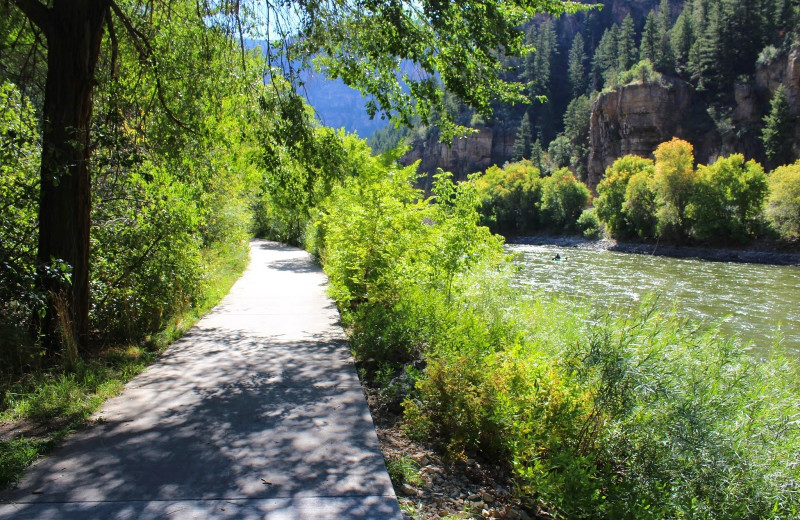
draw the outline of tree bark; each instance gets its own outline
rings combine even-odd
[[[42,324],[44,344],[49,355],[57,354],[64,332],[71,334],[81,347],[87,345],[89,333],[89,255],[90,233],[90,179],[88,163],[90,157],[89,134],[92,106],[92,90],[110,0],[55,0],[41,21],[30,18],[43,29],[47,40],[48,64],[43,113],[41,188],[39,216],[38,260],[41,267],[41,288],[49,295],[46,314]],[[54,260],[64,261],[72,268],[69,281],[47,274],[45,267]],[[61,309],[70,330],[59,332],[56,296],[61,297],[67,308]]]

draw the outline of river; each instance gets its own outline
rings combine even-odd
[[[757,351],[765,354],[776,348],[800,358],[800,267],[720,262],[625,253],[603,250],[563,247],[551,245],[509,245],[507,249],[516,254],[521,267],[520,282],[547,293],[556,292],[570,298],[586,300],[609,309],[617,307],[630,308],[649,293],[656,294],[660,308],[669,310],[674,306],[679,315],[703,324],[711,325],[722,320],[720,327],[724,334],[739,336]]]

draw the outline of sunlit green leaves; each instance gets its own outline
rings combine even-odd
[[[414,106],[426,125],[433,110],[442,108],[441,94],[431,87],[437,82],[484,115],[491,113],[491,101],[522,102],[526,100],[524,86],[504,80],[500,55],[520,56],[530,51],[520,26],[541,11],[557,15],[587,7],[576,2],[543,1],[416,2],[336,1],[317,3],[307,6],[309,13],[297,48],[306,56],[316,56],[317,67],[359,89],[371,98],[370,112],[394,115],[408,125]],[[440,124],[445,139],[451,138],[458,129],[445,114]],[[402,68],[408,73],[397,72]]]
[[[27,362],[27,354],[22,353],[25,343],[25,332],[20,330],[20,325],[26,324],[43,306],[43,296],[35,290],[36,233],[38,221],[37,206],[39,191],[38,173],[40,157],[40,138],[32,104],[13,84],[5,83],[0,86],[0,337],[0,360],[10,364],[23,360]]]

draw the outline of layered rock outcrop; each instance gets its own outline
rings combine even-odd
[[[766,105],[768,101],[781,84],[786,88],[791,113],[795,118],[795,125],[793,138],[793,147],[794,157],[800,157],[800,43],[796,43],[790,50],[782,53],[769,63],[758,68],[755,81],[756,87],[763,97],[762,104]]]
[[[699,163],[711,163],[718,157],[739,153],[773,167],[766,161],[761,135],[764,117],[769,111],[771,98],[780,84],[786,87],[792,113],[797,116],[793,140],[795,157],[800,157],[800,44],[790,50],[779,54],[767,64],[760,65],[754,78],[735,85],[727,104],[720,104],[718,98],[712,98],[706,93],[696,91],[691,84],[676,78],[665,77],[656,82],[625,85],[599,95],[593,106],[590,122],[588,183],[593,190],[615,159],[628,154],[650,157],[659,144],[676,136],[694,144],[695,158]],[[500,165],[512,159],[516,128],[508,128],[502,123],[495,122],[492,126],[482,126],[476,134],[454,140],[449,146],[440,142],[436,134],[413,141],[411,150],[402,161],[406,165],[420,159],[419,173],[428,175],[420,181],[421,188],[430,189],[433,174],[440,168],[454,173],[457,179],[464,179],[470,173],[484,170],[494,164]]]
[[[588,183],[593,189],[598,184],[606,169],[617,158],[629,154],[647,157],[651,155],[658,144],[674,136],[686,133],[682,126],[686,114],[691,107],[694,90],[688,83],[672,78],[666,78],[657,82],[626,85],[600,95],[593,106],[590,122],[590,151],[588,169]]]
[[[454,173],[456,179],[463,180],[471,173],[485,170],[494,164],[502,164],[510,160],[513,155],[514,132],[500,127],[491,128],[479,127],[478,132],[455,139],[448,145],[440,141],[438,134],[434,133],[425,139],[413,141],[410,151],[399,161],[405,166],[421,160],[418,170],[423,177],[419,186],[427,191],[431,188],[433,175],[440,169]]]
[[[756,73],[756,87],[763,92],[773,93],[781,84],[786,87],[790,106],[794,115],[800,115],[800,43],[790,50],[779,55],[769,63],[759,67]]]
[[[796,46],[789,51],[779,54],[769,63],[758,67],[754,80],[738,83],[734,86],[732,106],[726,107],[716,106],[686,82],[673,78],[664,78],[659,82],[622,86],[600,95],[593,106],[590,125],[589,185],[594,189],[602,178],[607,167],[617,158],[629,154],[651,157],[657,145],[674,137],[685,139],[694,144],[696,160],[701,163],[711,163],[718,157],[742,152],[747,158],[765,161],[763,145],[760,139],[764,116],[769,112],[769,101],[780,84],[786,87],[792,114],[797,116],[794,135],[794,157],[800,157],[800,46]]]

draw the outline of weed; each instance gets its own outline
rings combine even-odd
[[[397,488],[401,486],[405,483],[415,486],[423,485],[423,481],[419,475],[419,465],[415,460],[408,456],[400,456],[392,458],[387,461],[387,470],[394,486]]]

